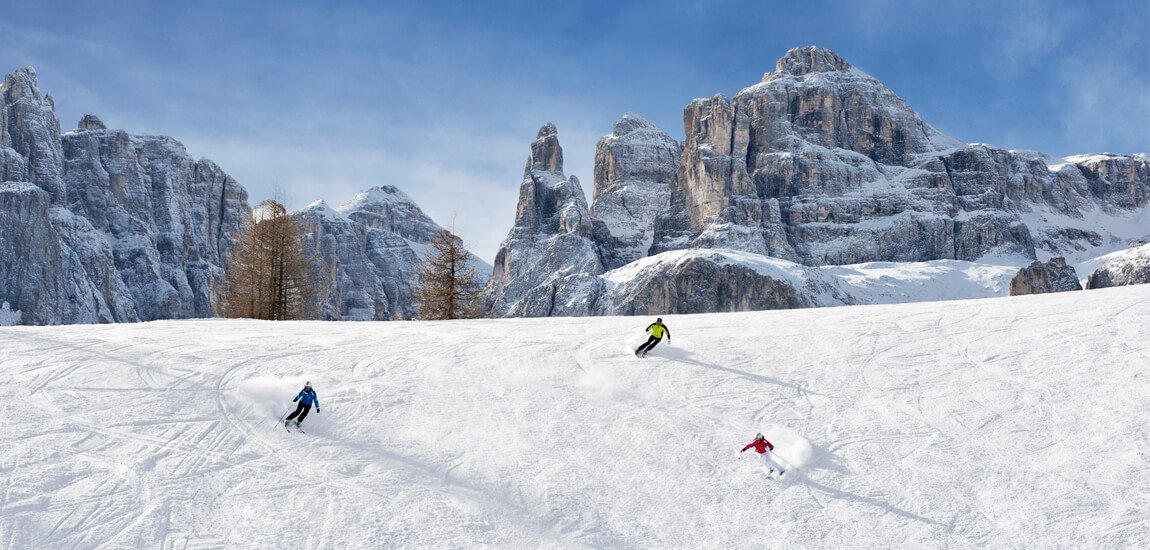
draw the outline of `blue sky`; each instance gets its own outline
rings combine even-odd
[[[35,65],[43,90],[52,93],[65,131],[89,111],[101,117],[111,128],[176,137],[196,156],[212,158],[249,189],[253,204],[277,192],[294,209],[321,198],[337,206],[370,186],[390,184],[405,190],[440,224],[451,225],[489,262],[511,225],[524,164],[537,129],[548,120],[558,126],[568,168],[591,193],[594,144],[624,111],[637,112],[681,140],[683,107],[693,98],[733,93],[760,80],[788,48],[812,44],[827,47],[887,84],[937,128],[962,140],[1063,155],[1090,152],[1150,152],[1150,2],[992,1],[727,1],[639,2],[635,1],[517,2],[4,2],[0,24],[0,71]]]

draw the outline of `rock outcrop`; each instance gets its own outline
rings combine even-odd
[[[610,289],[605,298],[600,299],[597,313],[607,315],[682,314],[804,308],[820,305],[812,291],[790,278],[759,271],[747,265],[728,261],[720,254],[694,254],[675,259],[659,269],[648,269]]]
[[[1016,276],[1011,280],[1009,287],[1009,295],[1014,296],[1032,294],[1039,294],[1083,290],[1073,266],[1068,266],[1064,257],[1057,257],[1045,262],[1034,261],[1028,266],[1020,270]]]
[[[0,121],[0,175],[10,182],[0,187],[0,200],[5,205],[0,224],[6,226],[0,244],[0,264],[7,266],[0,277],[0,300],[23,312],[23,323],[34,324],[115,322],[212,316],[211,290],[237,237],[247,228],[247,192],[210,160],[193,160],[178,141],[166,137],[133,135],[108,129],[95,116],[86,116],[77,130],[61,135],[51,98],[40,94],[34,70],[27,68],[8,75],[0,89],[5,104]]]
[[[614,241],[603,245],[612,248],[608,269],[614,269],[648,255],[653,239],[654,220],[669,207],[670,186],[675,176],[681,152],[681,145],[654,125],[635,114],[627,113],[615,123],[611,134],[603,137],[597,144],[595,156],[594,198],[591,209],[592,216],[604,222]]]
[[[294,215],[301,221],[307,234],[308,246],[319,253],[322,277],[331,283],[321,300],[322,318],[328,320],[392,320],[413,318],[416,314],[413,294],[420,282],[420,267],[432,239],[442,228],[423,212],[409,196],[393,186],[381,186],[364,191],[344,206],[333,209],[323,201],[317,201]],[[471,262],[484,277],[490,272],[490,266],[471,255]]]
[[[1088,278],[1086,288],[1091,289],[1150,283],[1150,245],[1143,245],[1129,251],[1125,254],[1095,270]]]
[[[563,171],[563,157],[555,125],[547,124],[538,132],[525,167],[514,224],[496,256],[491,278],[485,292],[490,311],[497,316],[589,315],[603,284],[599,276],[612,261],[606,258],[601,244],[611,242],[613,238],[604,222],[592,218],[578,178],[566,176]]]

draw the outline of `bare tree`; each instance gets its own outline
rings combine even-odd
[[[433,237],[430,249],[424,253],[424,261],[420,272],[421,284],[414,292],[415,303],[420,319],[455,319],[480,317],[483,312],[480,298],[481,288],[476,270],[460,238],[450,231],[442,229]]]
[[[237,245],[228,259],[225,279],[217,294],[219,301],[218,311],[223,317],[274,320],[304,319],[315,316],[315,304],[320,285],[315,276],[317,272],[315,259],[304,251],[303,231],[296,219],[288,214],[285,207],[275,200],[266,200],[253,210],[249,233]]]

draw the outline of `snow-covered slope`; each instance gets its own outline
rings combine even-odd
[[[1143,333],[1150,320],[1150,285],[1090,291],[970,301],[665,317],[674,335],[643,361],[629,355],[648,319],[610,317],[386,323],[278,323],[247,321],[166,321],[132,325],[0,328],[0,407],[7,439],[0,461],[0,539],[7,548],[278,548],[513,547],[712,548],[777,547],[1134,548],[1150,546],[1150,423],[1149,349]],[[766,479],[751,457],[736,454],[757,430],[768,434],[780,456],[803,468],[780,481]],[[306,379],[316,384],[322,411],[306,420],[307,434],[288,433],[275,423]]]

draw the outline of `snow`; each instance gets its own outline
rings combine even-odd
[[[5,300],[0,306],[0,326],[12,326],[19,325],[22,318],[22,313],[18,310],[12,310],[10,304]]]
[[[349,202],[335,209],[340,213],[347,214],[376,205],[395,205],[407,208],[415,204],[414,200],[405,193],[394,186],[387,185],[374,187],[360,193]]]
[[[1088,209],[1083,209],[1081,218],[1072,217],[1045,207],[1038,207],[1031,211],[1017,214],[1034,235],[1040,235],[1048,231],[1056,231],[1067,228],[1079,229],[1096,233],[1105,239],[1099,246],[1087,248],[1079,251],[1067,250],[1054,254],[1047,250],[1038,247],[1039,259],[1045,260],[1053,256],[1060,255],[1067,258],[1068,263],[1088,265],[1093,258],[1125,249],[1133,242],[1150,237],[1150,208],[1114,214],[1107,213],[1096,204],[1092,204]],[[1079,275],[1085,277],[1079,268]]]
[[[996,258],[994,263],[953,260],[937,260],[925,262],[880,262],[835,266],[807,266],[776,258],[731,249],[692,249],[671,251],[642,259],[601,275],[616,290],[624,290],[651,272],[663,273],[673,271],[675,266],[697,258],[704,258],[721,265],[741,265],[763,275],[789,283],[796,288],[819,293],[813,297],[818,306],[840,306],[845,298],[853,304],[887,304],[1000,297],[1008,294],[1010,281],[1029,260],[1008,257]]]
[[[991,300],[664,317],[674,334],[642,361],[629,355],[649,318],[583,318],[371,323],[170,321],[125,325],[2,328],[0,342],[5,380],[0,396],[8,437],[0,462],[0,530],[6,547],[258,548],[559,547],[669,548],[787,547],[1147,547],[1150,483],[1147,364],[1150,354],[1143,333],[1150,318],[1150,285]],[[780,481],[766,479],[753,457],[736,453],[761,430],[783,458],[803,468]],[[322,408],[304,423],[307,434],[288,433],[275,423],[306,379],[314,382]]]
[[[304,208],[296,213],[307,213],[318,216],[325,219],[333,221],[351,221],[347,216],[331,207],[326,201],[321,199],[312,202]]]

